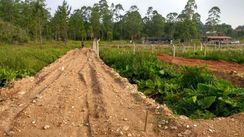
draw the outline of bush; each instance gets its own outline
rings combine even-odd
[[[1,20],[0,21],[0,41],[6,43],[23,43],[28,42],[29,38],[27,33],[23,30],[20,28],[9,23],[5,22]]]

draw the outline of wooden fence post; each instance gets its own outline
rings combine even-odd
[[[135,43],[133,41],[133,54],[135,54],[136,50]]]
[[[96,43],[96,51],[99,58],[99,45],[100,39],[98,39]]]
[[[196,44],[192,45],[194,46],[194,53],[196,50]]]
[[[207,46],[208,45],[204,44],[204,56],[208,55],[207,54]]]
[[[176,49],[174,43],[173,46],[173,56],[174,58],[176,54],[175,51]]]
[[[151,43],[151,53],[155,52],[153,50],[153,45]]]
[[[94,38],[93,43],[91,47],[91,49],[95,50],[96,44],[96,38],[95,40]]]
[[[185,47],[183,42],[182,44],[182,48],[183,48],[182,52],[185,53]]]
[[[201,49],[200,49],[202,52],[203,48],[203,44],[201,42]]]

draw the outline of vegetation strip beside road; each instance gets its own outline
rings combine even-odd
[[[235,87],[228,82],[223,80],[218,79],[205,69],[204,68],[190,67],[178,67],[167,64],[157,60],[156,56],[151,54],[148,52],[138,52],[134,55],[132,50],[105,49],[101,51],[101,56],[105,63],[110,66],[117,70],[122,76],[128,78],[131,83],[138,85],[140,90],[145,94],[150,97],[154,98],[157,102],[162,103],[166,103],[177,114],[186,115],[192,118],[211,118],[219,116],[228,116],[240,112],[244,112],[244,89]]]
[[[7,85],[12,81],[19,78],[23,78],[24,77],[33,75],[40,71],[42,68],[53,62],[64,54],[71,49],[78,47],[79,47],[79,42],[71,41],[69,41],[66,47],[63,43],[55,42],[48,42],[44,44],[40,47],[36,46],[36,43],[32,43],[21,45],[1,45],[0,48],[0,87],[6,86]]]

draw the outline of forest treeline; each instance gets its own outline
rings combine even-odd
[[[141,15],[137,6],[133,5],[127,10],[123,8],[123,5],[112,3],[110,6],[106,0],[101,0],[92,6],[83,6],[79,9],[71,10],[71,6],[64,0],[62,4],[57,9],[54,15],[52,16],[45,0],[0,0],[0,42],[15,43],[28,42],[26,41],[33,40],[41,43],[45,40],[60,40],[65,42],[69,39],[76,40],[89,40],[98,37],[104,40],[140,39],[142,37],[168,37],[179,40],[186,41],[193,39],[199,39],[207,34],[218,35],[224,35],[231,36],[235,38],[240,38],[244,36],[243,29],[232,29],[232,26],[224,23],[220,24],[221,11],[219,7],[215,6],[209,10],[209,16],[205,23],[201,21],[201,15],[196,12],[198,7],[195,0],[188,0],[182,12],[178,13],[174,12],[170,13],[165,17],[161,15],[158,11],[153,9],[153,7],[149,7],[145,16]],[[239,26],[238,28],[243,28],[243,26]]]

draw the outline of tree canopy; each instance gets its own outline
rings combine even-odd
[[[116,4],[112,3],[110,6],[106,0],[101,0],[92,6],[83,6],[78,9],[74,9],[72,10],[68,3],[64,0],[62,4],[57,9],[53,16],[51,16],[50,9],[47,8],[46,4],[46,0],[0,0],[0,19],[3,25],[12,24],[8,28],[13,35],[20,34],[20,33],[14,33],[12,28],[18,28],[19,32],[22,34],[26,34],[28,38],[24,41],[32,40],[39,41],[41,44],[43,40],[53,39],[56,40],[61,40],[65,42],[69,39],[78,40],[87,40],[95,38],[100,38],[104,40],[123,39],[130,39],[134,40],[143,37],[169,37],[183,41],[189,41],[192,39],[199,39],[204,36],[209,34],[205,32],[216,32],[216,35],[226,35],[236,37],[238,38],[243,37],[243,29],[238,29],[234,30],[230,25],[224,23],[220,24],[220,17],[221,11],[219,7],[215,6],[209,10],[209,16],[205,24],[201,22],[201,15],[197,11],[198,6],[195,0],[188,0],[183,10],[179,13],[174,12],[170,13],[165,17],[151,7],[149,7],[145,16],[142,16],[137,6],[133,5],[127,12],[120,3]],[[11,43],[15,41],[7,41]]]

